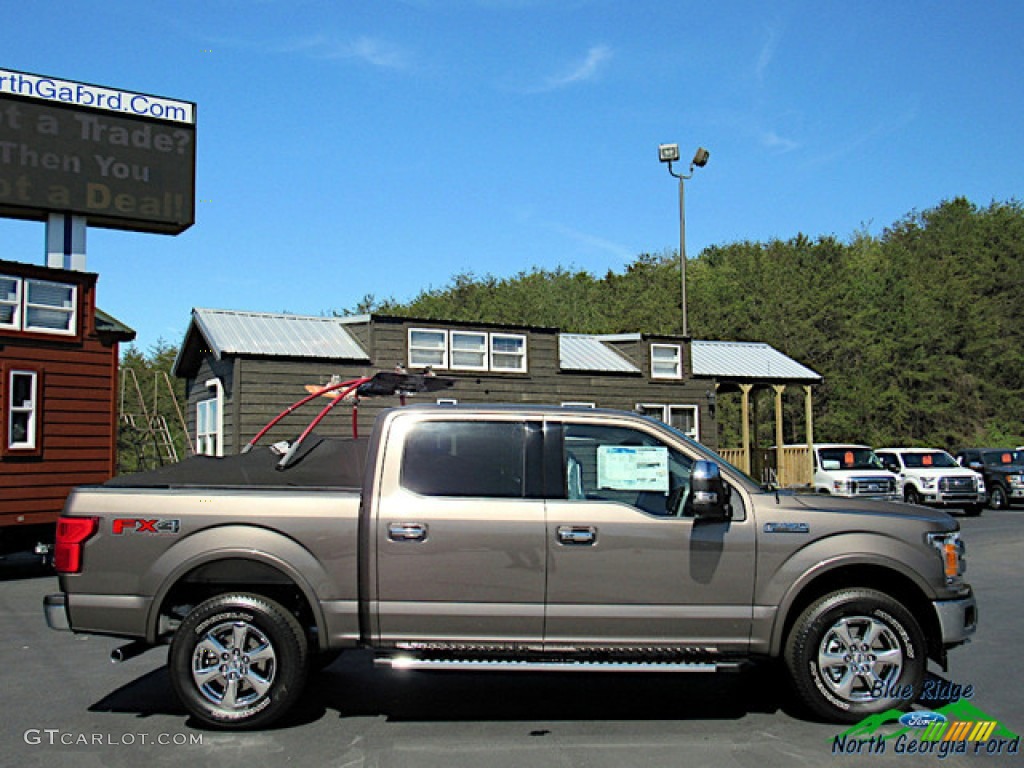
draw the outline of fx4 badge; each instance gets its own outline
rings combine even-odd
[[[119,535],[130,533],[177,534],[180,530],[180,519],[150,519],[128,518],[117,518],[112,521],[112,534]]]

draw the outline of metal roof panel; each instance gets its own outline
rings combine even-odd
[[[793,380],[821,381],[821,375],[783,354],[766,343],[753,342],[705,341],[693,340],[691,351],[693,375],[729,379],[729,378]]]
[[[561,370],[625,373],[641,373],[640,369],[619,353],[602,342],[598,336],[564,333],[559,335],[559,356]]]
[[[277,356],[368,360],[369,356],[345,328],[339,318],[306,316],[197,308],[193,310],[193,319],[218,357],[225,355],[250,354]]]

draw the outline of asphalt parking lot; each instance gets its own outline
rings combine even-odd
[[[885,754],[833,754],[834,737],[844,728],[798,719],[791,714],[781,682],[771,670],[760,669],[731,675],[657,676],[631,675],[526,675],[483,673],[400,673],[375,669],[366,653],[348,653],[313,679],[300,712],[277,728],[253,734],[209,731],[192,721],[175,700],[165,668],[166,651],[159,648],[117,666],[108,661],[110,651],[124,641],[50,631],[43,620],[42,598],[56,589],[56,578],[26,562],[0,562],[0,669],[4,693],[0,766],[216,766],[220,768],[267,765],[380,767],[537,766],[697,766],[770,768],[809,765],[1024,765],[1021,755],[974,753],[955,755],[896,753],[891,743]],[[1024,508],[960,519],[968,549],[968,576],[979,597],[981,625],[971,645],[952,651],[948,682],[972,688],[971,704],[1016,733],[1024,733],[1024,694],[1017,652],[1024,628],[1020,586],[1024,579]]]

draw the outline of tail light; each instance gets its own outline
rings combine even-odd
[[[60,517],[57,523],[53,566],[57,572],[63,574],[79,573],[82,566],[82,551],[84,543],[98,531],[99,519],[94,517]]]

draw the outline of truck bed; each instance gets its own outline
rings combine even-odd
[[[194,456],[178,463],[149,471],[115,477],[103,485],[113,487],[136,488],[243,487],[261,486],[310,487],[361,489],[369,442],[368,438],[330,438],[311,434],[286,469],[280,470],[276,467],[284,454],[272,446],[256,448],[248,453],[223,457]]]

